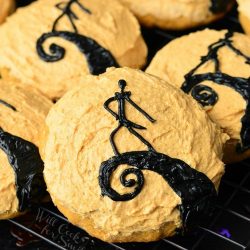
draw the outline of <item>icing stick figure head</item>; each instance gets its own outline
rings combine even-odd
[[[118,84],[120,88],[122,91],[123,92],[126,86],[127,85],[125,80],[122,79],[118,81]]]
[[[36,202],[44,197],[46,190],[45,184],[43,178],[43,162],[40,156],[38,148],[45,118],[51,106],[51,102],[37,91],[31,88],[29,89],[24,88],[12,79],[5,80],[1,79],[0,82],[0,167],[0,219],[6,219],[16,216],[27,209],[35,202]]]
[[[168,80],[172,84],[177,87],[182,89],[185,93],[192,96],[196,101],[200,103],[212,120],[220,126],[231,138],[226,145],[224,157],[224,161],[229,162],[239,161],[250,156],[249,112],[250,90],[249,78],[250,76],[250,50],[249,48],[250,38],[244,34],[234,33],[225,30],[219,31],[206,29],[206,30],[195,32],[177,39],[171,42],[162,49],[155,57],[146,71],[149,73]]]

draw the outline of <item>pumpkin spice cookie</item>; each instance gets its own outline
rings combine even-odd
[[[172,235],[179,230],[184,230],[210,215],[218,186],[225,167],[221,161],[223,145],[227,139],[227,135],[223,134],[217,125],[211,122],[206,114],[193,99],[158,78],[146,74],[138,70],[126,68],[115,69],[111,68],[108,72],[97,77],[93,76],[81,77],[74,80],[80,85],[69,92],[51,109],[46,121],[47,129],[44,151],[45,168],[44,173],[46,183],[54,203],[65,216],[73,223],[84,229],[90,234],[108,242],[153,241],[163,237]]]
[[[142,66],[146,62],[147,49],[140,32],[140,27],[136,19],[130,11],[115,0],[93,0],[89,1],[83,0],[40,0],[20,9],[0,28],[0,68],[3,67],[10,69],[10,73],[25,83],[29,84],[38,88],[47,96],[52,99],[61,97],[69,88],[73,87],[72,84],[65,85],[65,80],[83,74],[92,74],[96,75],[105,72],[106,68],[113,66],[126,66],[138,68]]]
[[[239,7],[238,6],[239,15],[239,19],[242,26],[245,32],[250,35],[250,1],[248,0],[237,0]]]
[[[224,160],[227,162],[233,162],[241,160],[250,156],[250,133],[249,114],[250,84],[249,80],[250,74],[250,38],[243,34],[226,31],[218,31],[206,29],[180,38],[173,41],[167,45],[160,51],[157,54],[149,66],[147,72],[167,80],[172,84],[182,89],[185,93],[189,94],[201,104],[214,122],[218,123],[231,138],[227,145]]]
[[[5,21],[6,17],[13,13],[15,9],[15,1],[13,0],[0,0],[0,24],[1,24]]]
[[[133,13],[137,16],[140,22],[144,25],[149,27],[154,26],[159,27],[164,29],[177,30],[181,30],[207,24],[218,19],[222,17],[230,10],[233,5],[235,1],[233,0],[163,0],[120,0],[124,5],[128,6]]]
[[[43,163],[40,157],[38,147],[41,130],[44,125],[45,118],[51,106],[51,102],[37,91],[33,89],[25,89],[14,80],[4,80],[0,79],[0,165],[0,219],[5,219],[14,217],[23,212],[33,204],[39,201],[46,194],[46,189],[43,177]]]

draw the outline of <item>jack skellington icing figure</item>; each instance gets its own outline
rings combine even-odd
[[[102,163],[100,168],[99,183],[103,196],[107,196],[114,201],[127,201],[131,200],[141,193],[144,183],[144,178],[142,170],[154,171],[163,177],[164,179],[182,199],[182,203],[179,208],[183,222],[183,228],[186,229],[203,217],[207,217],[211,211],[210,209],[215,202],[216,192],[213,184],[206,175],[192,168],[187,164],[181,160],[172,158],[162,153],[158,153],[148,141],[139,134],[136,130],[142,130],[146,128],[129,120],[126,116],[126,105],[130,104],[151,122],[157,122],[153,118],[136,104],[131,98],[132,93],[129,91],[125,91],[126,85],[126,80],[119,80],[118,85],[121,90],[120,92],[116,92],[114,96],[110,98],[104,103],[104,107],[118,122],[118,127],[110,134],[110,142],[114,152],[115,156]],[[123,126],[144,144],[148,147],[148,151],[135,151],[120,153],[117,148],[115,141],[115,136]],[[123,171],[120,177],[121,184],[125,187],[135,187],[134,192],[121,195],[111,187],[111,178],[112,174],[119,166],[125,164],[131,167]],[[118,114],[108,107],[111,102],[118,102]],[[127,177],[132,174],[136,176],[136,179],[127,179]]]

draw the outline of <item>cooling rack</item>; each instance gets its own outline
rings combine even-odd
[[[41,207],[35,208],[25,216],[18,218],[0,222],[0,250],[15,250],[21,247],[26,250],[36,249],[41,250],[65,249],[76,250],[179,250],[250,250],[250,159],[240,163],[226,166],[226,173],[222,180],[217,204],[215,214],[212,220],[184,237],[178,236],[171,238],[166,238],[157,242],[147,243],[137,243],[115,244],[105,243],[88,235],[86,232],[70,224],[64,216],[51,204],[47,204]],[[148,62],[152,59],[153,55],[163,46],[171,40],[188,32],[170,32],[157,29],[144,29],[143,34],[149,48],[149,55]],[[238,21],[236,8],[222,20],[210,26],[210,28],[221,29],[227,28],[235,31],[242,32],[240,25]],[[32,0],[22,1],[22,5],[26,4]]]

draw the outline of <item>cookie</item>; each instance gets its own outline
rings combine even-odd
[[[14,80],[6,80],[0,79],[0,167],[0,219],[5,219],[14,217],[25,211],[33,204],[40,201],[46,192],[46,187],[43,178],[43,164],[39,152],[38,147],[42,130],[44,126],[45,117],[51,106],[50,101],[36,90],[30,89],[25,89]]]
[[[185,93],[189,94],[201,104],[214,122],[218,123],[231,138],[227,145],[224,160],[227,162],[239,161],[250,156],[250,144],[249,105],[250,91],[249,87],[250,67],[250,50],[249,46],[250,42],[250,38],[243,34],[226,31],[218,31],[206,29],[180,38],[173,41],[167,45],[160,51],[156,55],[146,71],[151,74],[161,77],[177,87],[182,89]]]
[[[149,27],[156,26],[164,29],[177,30],[181,30],[207,24],[220,18],[224,16],[231,8],[233,6],[234,0],[167,0],[139,0],[135,1],[131,0],[120,0],[123,4],[129,8],[138,18],[142,25]]]
[[[239,15],[239,19],[242,26],[244,30],[247,34],[250,34],[250,2],[247,0],[237,0],[239,6],[238,7]]]
[[[44,154],[45,167],[44,174],[46,183],[54,203],[65,216],[73,223],[84,229],[90,234],[105,241],[114,242],[145,241],[153,241],[163,237],[172,235],[179,230],[184,230],[201,219],[209,216],[219,183],[225,167],[221,161],[223,145],[227,139],[227,135],[223,134],[217,125],[211,122],[206,114],[193,99],[160,79],[146,74],[138,70],[126,68],[112,69],[99,76],[88,76],[75,79],[80,86],[66,93],[51,110],[46,120],[47,130],[45,139]]]
[[[15,8],[15,1],[13,0],[0,0],[0,24],[1,24],[5,21],[6,17],[10,15],[10,14],[14,12]]]
[[[74,85],[65,85],[66,80],[82,74],[92,74],[96,75],[105,72],[106,68],[112,66],[126,66],[138,68],[142,66],[145,62],[147,53],[147,48],[141,35],[140,27],[136,19],[130,11],[115,0],[93,0],[89,1],[83,0],[40,0],[28,6],[20,9],[0,28],[0,68],[3,67],[10,69],[10,73],[16,78],[20,79],[25,83],[36,87],[52,100],[60,97],[69,89]]]

